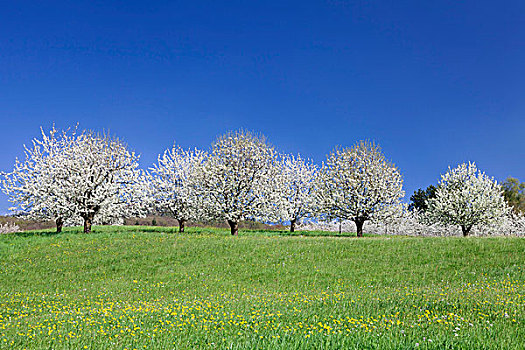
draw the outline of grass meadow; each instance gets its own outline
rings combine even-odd
[[[525,345],[525,240],[517,238],[447,238],[384,236],[358,238],[322,232],[297,232],[292,236],[284,232],[260,231],[241,231],[239,237],[231,237],[226,229],[188,228],[186,233],[180,235],[170,228],[125,226],[121,227],[95,227],[93,234],[82,234],[78,228],[68,228],[61,235],[43,231],[0,236],[0,349],[256,349],[523,349]]]

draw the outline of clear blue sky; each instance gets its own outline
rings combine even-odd
[[[281,151],[299,153],[320,163],[335,145],[349,146],[359,139],[374,139],[403,172],[407,197],[416,189],[436,182],[448,166],[470,160],[500,181],[511,175],[525,181],[525,1],[506,1],[298,1],[127,1],[11,1],[0,4],[0,86],[1,148],[0,170],[10,171],[16,156],[23,156],[23,145],[39,134],[39,127],[50,128],[53,122],[61,129],[79,123],[81,128],[108,129],[122,138],[142,155],[142,167],[148,167],[159,153],[176,142],[183,146],[208,147],[218,134],[240,127],[264,133]],[[0,197],[0,212],[5,212],[8,204],[3,193]]]

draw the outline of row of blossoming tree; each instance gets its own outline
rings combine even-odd
[[[213,143],[210,150],[185,150],[175,145],[159,156],[157,162],[146,171],[139,168],[139,157],[117,138],[89,131],[58,131],[54,128],[48,133],[42,131],[42,137],[34,140],[31,147],[25,147],[25,160],[16,162],[12,172],[2,174],[3,190],[9,197],[17,214],[36,219],[55,220],[58,233],[64,225],[84,224],[84,232],[90,232],[92,224],[117,224],[127,217],[143,216],[152,213],[172,216],[179,221],[179,230],[183,233],[187,221],[224,220],[230,225],[232,235],[237,235],[239,221],[288,222],[292,232],[300,221],[321,222],[354,222],[358,236],[362,236],[365,222],[380,223],[402,218],[408,210],[401,200],[404,196],[402,176],[396,166],[386,159],[379,146],[369,141],[360,141],[350,148],[335,148],[319,168],[310,160],[287,154],[280,154],[261,136],[241,130],[223,135]],[[468,235],[473,226],[491,223],[504,218],[509,212],[499,184],[478,170],[474,163],[462,164],[443,175],[434,198],[428,201],[428,210],[419,222],[452,224],[460,226],[464,235]]]

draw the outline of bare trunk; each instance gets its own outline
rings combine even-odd
[[[292,219],[290,223],[290,232],[295,232],[296,219]]]
[[[364,221],[366,221],[362,218],[356,218],[354,221],[356,226],[357,232],[357,237],[363,237],[363,231]]]
[[[468,236],[472,227],[472,225],[461,225],[463,236],[466,237]]]
[[[82,218],[84,218],[84,233],[90,233],[91,231],[92,224],[94,215],[92,214],[88,215],[86,215]]]
[[[338,230],[339,228],[339,234],[343,233],[342,232],[342,223],[340,219],[339,221],[339,225]]]
[[[179,227],[179,233],[183,233],[185,229],[185,220],[183,219],[178,219]]]
[[[94,219],[94,216],[98,213],[100,209],[100,205],[90,205],[86,208],[87,210],[85,213],[81,215],[84,220],[84,233],[90,233],[91,231],[92,224]]]
[[[238,236],[238,222],[230,220],[228,220],[228,223],[231,229],[231,235]]]
[[[61,233],[62,231],[63,226],[64,222],[62,217],[58,217],[55,221],[57,229],[56,231],[57,233]]]

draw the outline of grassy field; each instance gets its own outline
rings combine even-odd
[[[55,349],[169,349],[173,348],[284,349],[302,348],[333,349],[401,348],[405,349],[523,349],[525,342],[525,241],[517,238],[451,238],[367,237],[360,239],[321,232],[288,236],[283,232],[241,232],[240,237],[230,237],[227,231],[214,229],[190,229],[183,235],[152,227],[98,227],[89,236],[70,228],[60,235],[27,233],[0,236],[0,348]]]

